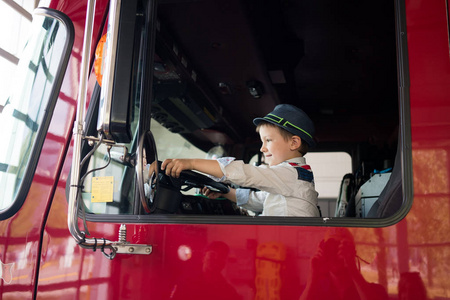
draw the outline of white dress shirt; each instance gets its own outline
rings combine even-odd
[[[297,157],[271,167],[265,165],[259,166],[253,166],[234,159],[235,158],[226,157],[217,159],[224,174],[222,179],[228,180],[240,186],[258,189],[259,191],[253,191],[245,188],[236,190],[237,205],[255,212],[262,212],[261,216],[292,216],[319,217],[319,212],[317,206],[318,202],[317,198],[318,194],[314,186],[313,174],[309,166],[307,165],[304,157]]]

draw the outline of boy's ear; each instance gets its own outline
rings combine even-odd
[[[301,138],[298,136],[294,136],[296,135],[292,136],[291,141],[291,150],[296,150],[300,148],[302,144]]]

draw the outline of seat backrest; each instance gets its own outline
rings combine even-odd
[[[403,199],[402,178],[401,145],[401,140],[399,136],[399,142],[397,147],[397,151],[393,168],[391,176],[385,187],[367,215],[368,218],[385,218],[391,216],[397,212],[401,207],[403,203]]]
[[[343,178],[341,182],[340,191],[337,200],[336,204],[335,217],[344,217],[345,215],[346,210],[353,192],[354,186],[354,178],[353,174],[346,174]]]

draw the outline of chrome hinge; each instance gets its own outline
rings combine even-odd
[[[148,255],[152,253],[152,246],[150,245],[134,244],[130,244],[130,243],[126,241],[126,232],[127,232],[125,224],[121,224],[119,231],[119,240],[111,245],[116,253],[129,254],[135,254]]]

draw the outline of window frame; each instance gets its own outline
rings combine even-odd
[[[398,106],[399,104],[399,137],[398,144],[401,160],[401,164],[403,199],[403,204],[399,211],[392,216],[385,218],[334,218],[310,217],[306,218],[296,217],[255,217],[204,215],[145,215],[141,214],[131,215],[106,215],[102,214],[96,215],[90,214],[86,214],[86,220],[91,222],[110,223],[169,224],[209,224],[213,225],[217,224],[238,225],[270,225],[293,226],[322,226],[345,227],[370,227],[374,228],[391,226],[401,221],[407,214],[411,208],[413,200],[412,158],[411,139],[410,104],[409,95],[409,72],[406,27],[406,22],[405,1],[401,0],[395,0],[395,34],[397,50]],[[148,115],[147,107],[141,114]]]

